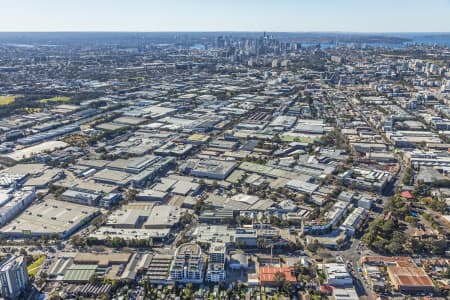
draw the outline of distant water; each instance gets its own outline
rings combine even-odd
[[[29,44],[19,44],[13,43],[10,43],[6,44],[6,45],[19,48],[33,48],[36,46]]]
[[[312,47],[319,46],[319,44],[321,48],[332,48],[338,46],[350,46],[355,45],[375,47],[394,48],[401,48],[406,46],[415,45],[434,45],[445,46],[450,47],[450,33],[444,33],[440,34],[436,33],[423,34],[405,33],[401,33],[397,34],[384,34],[384,36],[389,37],[394,37],[406,39],[410,41],[400,42],[391,41],[381,42],[363,42],[364,38],[359,42],[339,41],[339,38],[332,42],[331,41],[323,42],[316,42],[306,41],[301,43],[303,47]],[[378,35],[383,36],[383,33]]]
[[[422,37],[414,37],[412,42],[406,43],[407,44],[417,44],[436,45],[442,45],[450,47],[450,37],[448,36],[437,37],[429,36],[425,37],[421,36]]]
[[[197,43],[197,44],[194,45],[190,47],[190,49],[203,50],[205,50],[206,46],[205,48],[205,45]]]
[[[189,33],[116,33],[112,32],[108,33],[97,32],[87,33],[81,33],[77,32],[69,33],[10,33],[0,32],[0,45],[7,45],[16,47],[27,48],[38,46],[54,47],[56,45],[88,45],[94,43],[94,45],[111,44],[129,47],[139,47],[146,43],[152,44],[160,47],[164,47],[174,45],[180,45],[186,36],[188,41],[192,42],[189,48],[194,49],[203,50],[211,42],[215,35],[222,35],[243,38],[256,39],[261,37],[261,33],[256,32],[250,33],[243,32],[241,33],[234,32],[226,33],[203,33],[199,32]],[[450,47],[450,32],[444,33],[337,33],[330,32],[316,33],[309,32],[301,33],[286,33],[281,32],[274,33],[274,37],[282,41],[293,41],[301,43],[305,47],[311,47],[319,45],[323,48],[335,47],[337,45],[359,45],[363,46],[397,48],[415,44],[438,45]],[[205,37],[210,40],[205,41]]]

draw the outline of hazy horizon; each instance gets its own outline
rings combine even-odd
[[[204,30],[190,30],[186,31],[180,30],[169,30],[165,31],[161,30],[157,31],[144,31],[122,30],[113,30],[109,31],[105,30],[86,30],[56,31],[58,30],[50,31],[1,31],[0,29],[0,33],[256,33],[270,33],[275,34],[279,33],[294,34],[345,34],[366,35],[381,34],[392,35],[397,34],[401,35],[420,34],[418,35],[427,34],[449,34],[450,36],[450,31],[420,31],[422,32],[414,31],[393,32],[371,31],[304,31],[272,31],[264,30],[258,31],[244,30],[240,31],[236,30],[216,30],[212,31]]]
[[[163,1],[149,0],[131,0],[126,2],[115,0],[100,0],[90,1],[86,0],[70,1],[44,0],[18,0],[12,1],[0,0],[2,11],[0,15],[0,32],[259,32],[266,31],[271,32],[316,33],[325,32],[354,33],[447,33],[450,29],[450,0],[401,0],[395,1],[381,0],[377,1],[343,0],[339,1],[325,0],[312,1],[300,0],[283,0],[274,2],[269,0],[229,0],[225,1],[213,0],[167,0]]]

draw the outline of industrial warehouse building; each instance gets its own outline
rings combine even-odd
[[[11,222],[2,228],[3,235],[11,237],[37,237],[57,235],[61,238],[67,238],[82,226],[87,223],[99,213],[98,208],[92,207],[56,200],[49,199],[32,205]]]

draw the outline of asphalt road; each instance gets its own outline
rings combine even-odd
[[[343,251],[339,251],[333,252],[338,256],[342,257],[345,263],[350,262],[353,270],[354,278],[354,286],[359,298],[360,297],[367,296],[369,300],[375,300],[371,291],[366,285],[362,275],[357,271],[360,266],[359,262],[361,257],[363,254],[361,249],[359,240],[353,240],[351,247]]]

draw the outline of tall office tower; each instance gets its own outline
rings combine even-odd
[[[26,266],[25,257],[23,256],[12,256],[9,258],[0,265],[0,290],[1,296],[7,299],[19,299],[19,297],[25,290],[29,285],[29,279]]]

